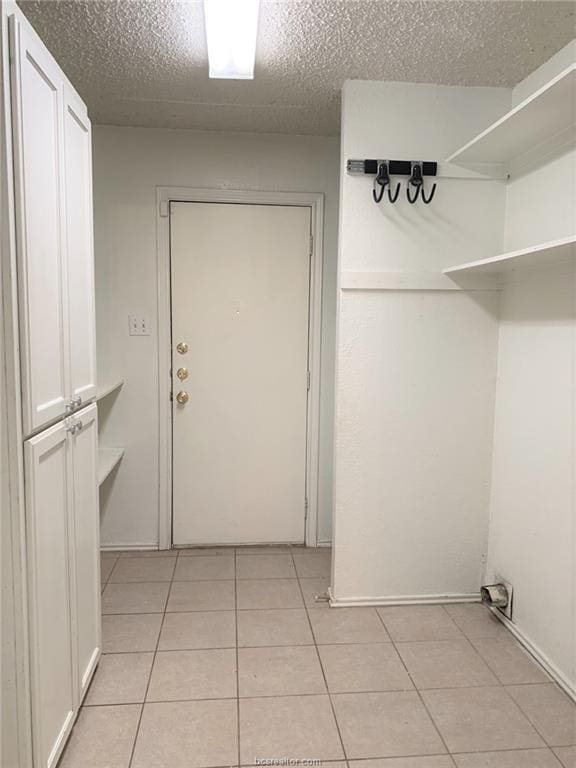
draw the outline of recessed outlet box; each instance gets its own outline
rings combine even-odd
[[[504,609],[500,608],[498,609],[510,620],[512,620],[513,612],[513,585],[509,582],[502,578],[497,578],[496,581],[502,584],[506,587],[509,597],[508,605]]]
[[[129,336],[149,336],[150,334],[149,321],[147,317],[143,315],[129,315]]]

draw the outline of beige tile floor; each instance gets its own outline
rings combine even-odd
[[[257,764],[259,760],[315,760],[334,768],[576,768],[576,708],[490,613],[480,605],[332,609],[315,599],[329,584],[330,552],[297,548],[217,548],[164,553],[102,554],[103,656],[59,768],[210,768]]]

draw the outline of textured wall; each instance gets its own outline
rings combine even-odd
[[[335,598],[343,601],[404,598],[428,599],[436,595],[474,594],[479,588],[487,542],[489,490],[496,363],[498,298],[496,292],[416,291],[341,291],[339,298],[336,399],[335,542],[333,586]],[[348,176],[343,169],[341,178],[340,243],[339,271],[396,271],[406,273],[437,273],[442,267],[499,253],[502,242],[505,188],[502,182],[439,178],[435,200],[429,206],[408,204],[404,191],[395,206],[372,203],[370,179]],[[342,170],[347,158],[378,157],[441,160],[510,107],[510,90],[350,81],[343,93]]]
[[[95,127],[94,134],[95,227],[99,376],[104,379],[124,377],[127,383],[115,401],[111,398],[99,408],[105,444],[126,446],[126,454],[113,481],[102,491],[103,509],[102,541],[104,545],[155,545],[158,540],[158,342],[155,326],[157,309],[156,225],[155,186],[180,186],[216,188],[323,192],[325,196],[325,230],[322,361],[320,477],[319,500],[319,540],[331,539],[333,384],[338,178],[338,144],[336,139]],[[153,331],[150,337],[128,337],[128,317],[130,313],[146,314],[151,320]]]

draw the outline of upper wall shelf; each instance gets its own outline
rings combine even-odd
[[[576,64],[573,64],[457,151],[447,158],[448,162],[471,168],[476,168],[481,165],[496,165],[505,166],[508,171],[529,162],[535,154],[546,154],[556,147],[569,143],[573,139],[576,120]]]
[[[110,382],[105,384],[98,385],[97,392],[97,401],[101,400],[122,387],[124,383],[123,379],[114,382]]]
[[[470,274],[501,275],[524,268],[543,268],[569,262],[576,257],[576,235],[562,239],[499,255],[495,257],[454,266],[443,270],[443,274],[455,278]]]

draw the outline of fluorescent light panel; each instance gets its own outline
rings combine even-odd
[[[204,9],[209,62],[209,77],[225,79],[253,79],[259,8],[259,0],[204,0]]]

